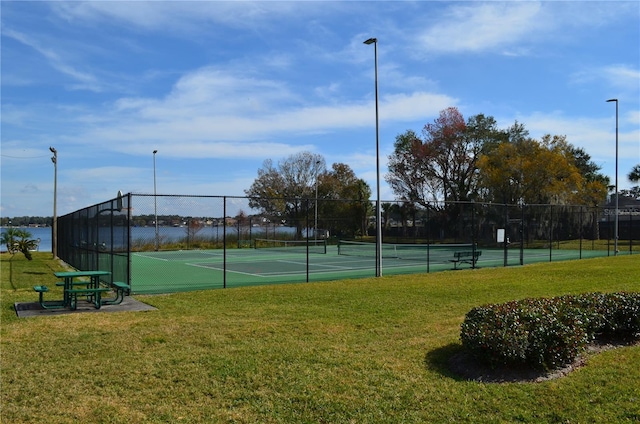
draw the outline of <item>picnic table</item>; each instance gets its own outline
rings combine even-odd
[[[94,299],[94,303],[97,309],[101,306],[101,293],[110,289],[100,287],[100,277],[111,275],[109,271],[91,270],[88,271],[71,271],[55,272],[54,275],[58,278],[63,279],[64,295],[63,303],[67,307],[75,309],[77,305],[77,296],[82,294],[86,295],[90,298]],[[89,281],[79,281],[76,279],[89,277]],[[75,288],[81,285],[85,288]]]
[[[101,294],[111,291],[111,287],[101,287],[100,277],[110,276],[112,272],[96,270],[89,270],[87,271],[71,271],[55,272],[54,275],[63,280],[55,285],[62,286],[64,291],[63,300],[45,303],[43,300],[43,294],[49,291],[48,286],[34,286],[34,290],[39,293],[39,302],[42,307],[46,309],[67,308],[75,310],[77,307],[78,296],[86,296],[89,301],[98,309],[103,305],[121,303],[125,294],[130,289],[126,283],[114,282],[111,284],[116,292],[116,297],[112,299],[103,299]]]

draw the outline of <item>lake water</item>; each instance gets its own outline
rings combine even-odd
[[[241,227],[241,238],[247,238],[250,230],[252,238],[278,238],[277,235],[294,233],[295,229],[287,227],[252,227]],[[52,252],[52,228],[48,227],[19,227],[29,232],[32,239],[40,239],[39,251]],[[163,241],[167,242],[182,239],[186,237],[186,228],[180,227],[159,227],[159,233]],[[155,236],[155,227],[131,227],[131,239],[134,241],[139,239],[148,240],[153,240]],[[221,238],[223,234],[223,227],[205,227],[197,232],[197,237]],[[226,231],[227,235],[237,235],[238,230],[237,227],[226,227]],[[1,230],[4,231],[6,228],[2,226]],[[5,250],[1,246],[0,250]]]

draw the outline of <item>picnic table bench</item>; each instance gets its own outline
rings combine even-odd
[[[97,310],[104,305],[116,305],[121,303],[130,290],[130,286],[122,282],[113,282],[110,287],[94,287],[90,281],[74,281],[71,285],[67,285],[63,282],[57,282],[55,286],[64,286],[65,301],[53,301],[45,302],[43,298],[44,293],[49,292],[49,288],[44,285],[39,285],[32,287],[39,295],[39,303],[45,309],[56,309],[68,307],[72,310],[77,309],[78,296],[87,296],[87,300],[94,305]],[[115,290],[115,297],[110,299],[104,299],[102,295],[112,290]],[[76,286],[86,286],[77,289]]]
[[[112,299],[102,299],[102,305],[114,305],[119,304],[123,302],[125,295],[129,294],[130,288],[128,284],[121,282],[113,282],[111,285],[113,289],[114,289],[116,293],[116,297]]]
[[[85,287],[87,288],[70,289],[66,289],[65,292],[67,293],[69,301],[69,307],[72,311],[77,309],[77,299],[78,295],[82,295],[87,296],[87,299],[92,303],[93,303],[96,309],[100,309],[103,303],[101,297],[102,293],[111,291],[111,289],[106,287]]]
[[[454,258],[448,261],[454,263],[454,269],[458,269],[457,267],[459,263],[469,263],[474,269],[476,263],[478,259],[481,255],[482,251],[477,250],[475,251],[458,251],[454,252]]]
[[[38,285],[33,287],[35,291],[39,294],[39,303],[43,309],[59,309],[65,307],[64,301],[44,302],[43,295],[49,291],[48,287],[44,285]]]

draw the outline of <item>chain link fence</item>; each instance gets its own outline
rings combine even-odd
[[[363,199],[332,200],[320,199],[272,199],[273,208],[271,213],[253,207],[257,200],[245,197],[128,194],[103,203],[79,210],[58,219],[58,256],[73,267],[84,270],[95,269],[111,271],[111,281],[127,282],[134,293],[159,293],[264,284],[313,281],[374,276],[375,272],[375,204]],[[438,271],[452,268],[453,251],[462,249],[483,253],[471,266],[487,267],[521,265],[537,262],[637,253],[640,249],[640,210],[621,207],[618,216],[618,252],[615,252],[615,216],[608,208],[550,205],[513,205],[467,202],[436,202],[424,205],[406,202],[382,202],[382,243],[385,252],[411,249],[425,252],[411,255],[410,259],[382,254],[383,275]],[[350,257],[345,257],[338,247],[341,241],[363,242]]]

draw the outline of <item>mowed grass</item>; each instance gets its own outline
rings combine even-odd
[[[447,369],[448,358],[461,349],[458,330],[466,312],[474,306],[523,298],[598,291],[640,291],[640,256],[625,256],[511,267],[313,283],[279,285],[137,297],[159,309],[152,312],[96,313],[17,319],[12,303],[37,299],[33,284],[54,284],[53,271],[62,267],[42,252],[30,263],[16,255],[13,265],[13,286],[9,281],[7,255],[2,255],[2,359],[2,422],[11,423],[174,423],[440,423],[444,422],[495,423],[586,423],[639,422],[640,412],[640,347],[624,347],[589,356],[585,366],[562,378],[538,383],[485,383],[462,380]]]

